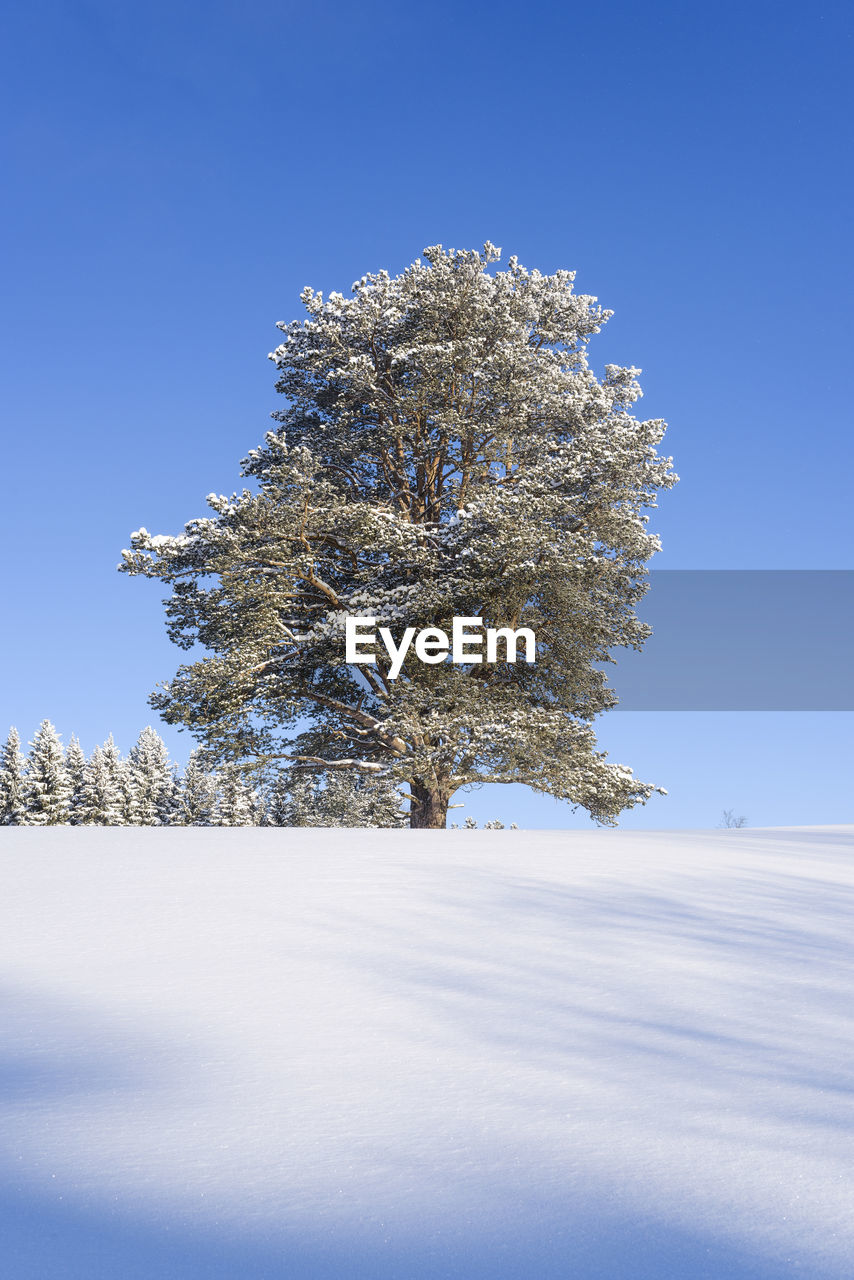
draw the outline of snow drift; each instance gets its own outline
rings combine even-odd
[[[849,1277],[854,1269],[851,1193],[854,1067],[853,828],[715,832],[403,832],[235,829],[8,829],[0,833],[2,996],[3,1274],[11,1280],[350,1278],[358,1280],[708,1278]]]

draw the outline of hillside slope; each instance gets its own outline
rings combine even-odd
[[[558,1280],[770,1280],[788,1276],[841,1280],[854,1272],[851,1176],[854,1171],[854,828],[655,833],[10,829],[0,832],[2,1246],[4,1278],[108,1280],[321,1280]]]

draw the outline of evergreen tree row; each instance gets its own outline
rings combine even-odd
[[[0,825],[191,826],[296,826],[393,827],[404,825],[400,794],[392,784],[375,779],[368,785],[359,777],[332,773],[323,779],[315,775],[281,773],[270,783],[251,779],[238,767],[208,768],[201,752],[192,751],[183,773],[171,762],[164,742],[151,726],[143,730],[127,757],[123,759],[111,735],[103,745],[95,747],[88,759],[74,736],[65,750],[53,724],[43,721],[24,756],[17,731],[12,727],[0,754]]]

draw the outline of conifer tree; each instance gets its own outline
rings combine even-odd
[[[56,730],[49,720],[44,720],[30,745],[30,750],[25,764],[24,781],[24,797],[28,825],[42,826],[65,824],[68,820],[71,789],[66,768],[63,750]]]
[[[178,821],[181,825],[198,826],[208,826],[215,825],[217,802],[217,791],[216,778],[206,767],[201,751],[195,750],[190,753],[184,772],[178,802]]]
[[[617,646],[639,648],[648,633],[634,611],[646,588],[646,562],[659,547],[646,525],[658,491],[675,483],[669,460],[657,454],[664,422],[638,419],[630,412],[641,393],[635,368],[607,365],[600,379],[588,368],[587,344],[609,318],[594,298],[573,293],[573,272],[530,273],[511,257],[507,270],[490,272],[501,253],[488,243],[481,253],[433,248],[396,278],[383,271],[355,282],[351,297],[303,291],[307,320],[280,325],[286,339],[272,354],[287,407],[274,415],[280,426],[242,464],[255,490],[207,498],[212,515],[190,521],[178,537],[136,532],[122,568],[172,584],[167,613],[169,635],[185,649],[200,641],[209,656],[184,667],[151,700],[168,722],[188,725],[216,758],[267,762],[285,758],[325,776],[343,770],[407,784],[412,827],[444,827],[450,796],[459,788],[486,782],[520,782],[585,808],[598,822],[613,823],[620,811],[646,801],[655,789],[597,751],[592,721],[615,703],[600,666]],[[451,633],[453,617],[480,619],[484,628],[528,628],[536,637],[535,662],[453,662],[409,651],[396,671],[380,649],[372,666],[347,659],[343,634],[348,616],[371,617],[399,642],[404,627]]]
[[[65,753],[65,762],[70,793],[67,822],[72,825],[79,825],[86,820],[83,816],[85,806],[83,793],[87,764],[86,758],[76,735],[72,735]]]
[[[265,786],[250,787],[249,795],[251,818],[251,825],[260,826],[267,825],[267,792]]]
[[[164,798],[163,815],[163,823],[170,825],[184,825],[181,816],[181,800],[182,780],[180,768],[177,763],[173,762],[170,768],[170,783],[168,791]]]
[[[295,827],[327,825],[318,819],[317,794],[320,789],[320,779],[316,774],[295,772],[289,776],[284,773],[277,785],[278,790],[276,812],[278,820],[277,825]]]
[[[122,759],[119,764],[117,778],[120,801],[121,825],[139,825],[137,802],[137,790],[134,772],[128,760]]]
[[[254,793],[240,770],[233,765],[226,765],[221,772],[215,814],[215,825],[229,827],[254,825]]]
[[[276,775],[268,791],[266,811],[264,825],[280,827],[294,825],[290,820],[291,814],[291,790],[288,775],[283,771]]]
[[[174,800],[174,782],[167,749],[161,738],[152,727],[148,726],[141,733],[137,741],[129,753],[123,784],[133,795],[133,825],[153,826],[168,825],[173,812]]]
[[[96,745],[86,766],[82,791],[81,822],[87,825],[110,826],[124,825],[122,820],[121,795],[117,782],[117,771],[105,748]]]
[[[12,726],[0,754],[0,825],[25,825],[27,820],[24,790],[24,757],[20,750],[20,738],[17,730]]]
[[[360,773],[337,771],[326,775],[324,785],[317,795],[316,800],[321,825],[339,827],[402,827],[406,825],[402,796],[390,778],[371,779]]]
[[[368,779],[350,772],[332,773],[324,779],[317,775],[293,771],[281,773],[272,786],[269,810],[269,825],[285,826],[354,827],[401,827],[405,825],[401,795],[389,779]]]
[[[117,825],[137,825],[136,787],[132,770],[127,760],[123,760],[111,733],[101,748],[106,772],[110,782],[111,805],[115,807],[118,814]]]

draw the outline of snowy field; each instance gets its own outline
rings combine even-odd
[[[854,827],[698,832],[339,832],[270,830],[8,829],[0,832],[2,993],[0,1270],[5,1280],[319,1280],[747,1280],[849,1280],[854,1273]]]

